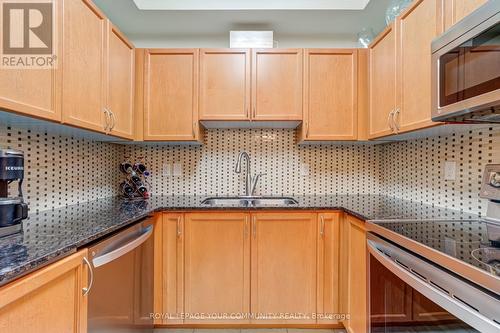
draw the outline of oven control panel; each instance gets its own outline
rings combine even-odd
[[[483,177],[481,190],[480,195],[481,198],[484,198],[497,201],[500,201],[500,164],[490,164],[486,165]]]

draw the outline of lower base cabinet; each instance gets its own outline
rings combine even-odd
[[[178,213],[164,213],[156,247],[156,272],[155,295],[162,295],[155,301],[155,312],[162,313],[162,318],[155,321],[156,325],[290,325],[339,325],[335,315],[339,308],[339,229],[341,212],[254,212],[216,212]]]
[[[40,333],[69,332],[80,333],[87,333],[87,297],[83,292],[83,288],[88,287],[87,268],[84,263],[84,259],[87,255],[87,250],[82,250],[72,255],[15,281],[0,288],[0,332],[19,333],[33,332]]]

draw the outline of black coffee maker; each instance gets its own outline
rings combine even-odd
[[[24,153],[21,151],[10,149],[0,149],[0,237],[9,235],[22,231],[22,220],[27,218],[28,208],[27,204],[24,203],[22,191],[22,184],[24,176]],[[9,197],[9,185],[18,180],[18,197]]]

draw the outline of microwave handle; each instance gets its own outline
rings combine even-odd
[[[139,246],[143,243],[150,237],[153,232],[153,225],[150,225],[143,229],[140,235],[131,241],[124,245],[117,248],[115,248],[108,252],[93,259],[92,263],[95,268],[106,264],[124,255],[133,250]]]
[[[367,247],[370,254],[378,261],[398,277],[413,288],[435,303],[448,311],[456,317],[482,332],[489,333],[497,333],[500,329],[500,325],[482,315],[473,309],[465,305],[432,285],[414,273],[407,269],[404,265],[390,259],[376,248],[376,242],[372,240],[367,240]],[[449,274],[443,271],[439,274]],[[392,246],[391,251],[396,251]],[[414,260],[421,260],[416,258]]]

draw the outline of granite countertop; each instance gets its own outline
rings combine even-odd
[[[201,205],[201,201],[206,197],[196,196],[154,196],[146,201],[127,201],[118,197],[107,198],[32,214],[23,223],[23,232],[0,239],[0,286],[47,264],[72,253],[96,240],[152,214],[157,211],[174,210],[277,210],[304,210],[308,209],[321,210],[341,209],[363,220],[477,220],[479,216],[381,195],[317,195],[315,196],[292,196],[298,201],[298,205],[291,206],[259,207],[226,206],[222,207]]]

